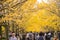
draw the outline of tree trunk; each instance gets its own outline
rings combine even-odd
[[[14,22],[12,25],[12,32],[14,32]]]
[[[9,40],[8,31],[9,29],[7,25],[6,27],[6,40]]]

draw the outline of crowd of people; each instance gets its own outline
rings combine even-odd
[[[17,34],[13,32],[9,35],[9,40],[60,40],[60,32],[58,32],[58,35],[54,34],[54,32],[39,32],[41,33],[36,32],[32,33],[34,32],[30,32],[19,34],[17,32]]]

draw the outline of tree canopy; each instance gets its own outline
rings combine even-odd
[[[32,31],[35,32],[33,31],[39,32],[40,31],[44,31],[57,30],[55,31],[60,30],[60,6],[59,8],[60,2],[59,4],[60,0],[45,0],[47,1],[43,0],[7,0],[5,1],[4,1],[3,5],[5,5],[4,8],[4,12],[5,12],[4,16],[1,20],[1,22],[7,20],[5,21],[9,21],[9,25],[13,27],[11,23],[12,23],[12,22],[17,25],[19,25],[15,27],[21,27],[25,28],[25,31]],[[13,22],[13,21],[14,21],[15,22]]]

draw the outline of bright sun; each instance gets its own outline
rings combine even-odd
[[[41,0],[37,0],[38,3],[41,3],[43,1]]]
[[[43,3],[41,2],[49,3],[49,0],[37,0],[37,3]]]

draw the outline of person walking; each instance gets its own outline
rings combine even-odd
[[[26,38],[28,40],[33,40],[34,38],[33,34],[34,33],[31,32],[27,33]]]
[[[14,32],[13,31],[11,38],[10,36],[9,40],[17,40],[17,37],[16,37]]]
[[[16,33],[17,40],[20,40],[20,37],[18,33]]]
[[[60,40],[60,30],[58,33],[58,39]]]
[[[38,40],[39,38],[39,33],[35,33],[35,40]]]
[[[0,34],[0,38],[1,40],[1,36]]]
[[[58,37],[56,36],[54,36],[53,40],[58,40]]]
[[[26,33],[23,33],[22,36],[22,40],[26,40]]]
[[[44,37],[42,31],[39,35],[39,39],[37,40],[44,40]]]
[[[29,40],[29,33],[27,32],[26,36],[26,40]]]
[[[52,37],[50,32],[47,32],[45,38],[45,40],[51,40]]]

